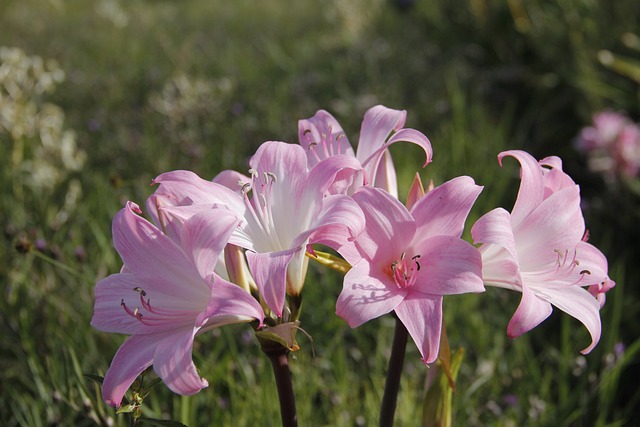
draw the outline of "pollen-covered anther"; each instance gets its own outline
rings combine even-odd
[[[271,178],[273,183],[276,183],[277,181],[277,177],[274,173],[270,172],[265,172],[266,177],[270,177]]]

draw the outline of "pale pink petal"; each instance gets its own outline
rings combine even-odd
[[[422,361],[426,364],[435,362],[439,352],[439,345],[442,326],[442,296],[423,295],[417,292],[410,292],[402,302],[396,307],[395,312],[406,328],[419,350],[422,357]]]
[[[177,245],[157,228],[134,212],[139,211],[138,206],[130,202],[117,214],[113,222],[113,239],[115,247],[129,271],[149,276],[153,275],[174,283],[201,283],[201,278],[193,267],[193,263]],[[171,260],[170,264],[167,260]]]
[[[464,229],[464,224],[471,208],[483,187],[476,185],[471,177],[461,176],[448,181],[429,192],[416,203],[411,210],[411,214],[415,220],[418,227],[416,235],[425,238],[438,235],[444,235],[460,237]]]
[[[180,326],[193,324],[193,320],[199,311],[206,306],[201,298],[208,298],[207,286],[203,281],[200,288],[187,284],[182,291],[172,283],[156,277],[148,277],[131,274],[122,273],[111,275],[97,283],[95,290],[94,314],[90,324],[101,331],[128,334],[151,333],[158,333]],[[171,311],[174,315],[161,321],[155,321],[151,324],[143,323],[126,311],[125,307],[132,312],[137,309],[143,316],[143,320],[148,314],[141,301],[141,294],[134,289],[140,289],[145,291],[144,301],[151,300],[154,306]]]
[[[587,329],[591,335],[592,341],[590,345],[580,352],[586,355],[596,346],[600,339],[601,333],[601,323],[599,311],[600,307],[600,303],[585,289],[578,286],[572,286],[565,288],[544,288],[539,291],[544,293],[543,297],[556,307],[580,321]]]
[[[298,125],[299,143],[306,150],[309,166],[313,166],[321,160],[333,155],[344,154],[354,156],[353,150],[342,128],[338,122],[331,114],[324,110],[319,110],[312,118],[299,120]]]
[[[342,181],[353,184],[362,182],[361,179],[362,167],[355,157],[344,155],[337,155],[323,160],[310,169],[305,181],[298,189],[296,197],[302,205],[308,206],[320,200],[335,182],[337,177]]]
[[[550,303],[540,298],[527,286],[523,284],[522,289],[522,296],[521,301],[516,311],[510,321],[507,328],[508,337],[515,338],[529,331],[540,324],[543,321],[552,313],[552,308]]]
[[[222,185],[238,193],[240,193],[242,189],[245,184],[250,183],[250,178],[234,170],[224,170],[213,178],[212,182]]]
[[[482,261],[481,256],[477,249],[467,242],[456,237],[446,236],[434,236],[414,243],[412,256],[421,255],[417,260],[420,266],[420,270],[413,274],[418,274],[415,285],[411,288],[422,293],[436,295],[458,294],[472,292],[484,292],[482,276]],[[416,234],[416,239],[421,239],[421,235]]]
[[[602,282],[611,282],[608,276],[608,263],[606,258],[600,250],[594,246],[586,242],[580,241],[576,247],[576,257],[580,263],[576,270],[584,271],[588,271],[588,274],[580,284],[580,286],[595,284]],[[613,287],[610,283],[609,283],[609,287]]]
[[[126,392],[138,376],[153,363],[153,356],[161,336],[154,334],[147,335],[136,335],[128,338],[117,351],[107,372],[106,372],[102,386],[102,395],[105,402],[110,406],[119,407]]]
[[[181,238],[183,250],[192,257],[194,264],[202,278],[207,278],[213,273],[232,232],[235,231],[240,221],[234,214],[227,210],[223,209],[219,209],[197,214],[188,219],[182,228]]]
[[[305,178],[308,170],[306,154],[304,150],[301,146],[278,141],[269,141],[262,143],[250,160],[250,167],[258,173],[269,173],[275,175],[277,183],[286,180],[298,181]],[[274,189],[286,187],[287,186],[274,186]]]
[[[520,171],[521,183],[516,202],[512,211],[512,221],[515,226],[544,200],[544,179],[542,167],[539,165],[538,161],[529,154],[524,151],[518,150],[512,150],[510,151],[505,151],[499,154],[498,159],[501,165],[504,157],[511,156],[517,159],[521,165],[521,173]]]
[[[302,248],[295,248],[278,252],[256,253],[248,250],[246,254],[248,264],[252,274],[258,286],[260,293],[269,307],[275,312],[277,316],[282,316],[284,304],[286,288],[287,270],[288,265],[291,259],[298,251],[303,250]]]
[[[322,244],[335,249],[349,243],[364,230],[365,224],[364,214],[358,204],[350,197],[339,195],[324,197],[322,209],[317,215],[317,219],[312,224],[312,228],[299,235],[294,241],[293,246],[297,246],[305,244],[308,239],[310,244]]]
[[[384,153],[388,153],[388,147],[397,142],[409,142],[417,145],[421,147],[425,153],[426,158],[423,167],[432,161],[432,147],[430,142],[426,136],[417,130],[411,129],[400,129],[395,133],[383,144],[362,161],[363,166],[369,175],[369,179],[377,183],[379,179],[377,175],[383,165],[380,164]],[[389,156],[388,157],[390,164],[385,167],[390,168],[395,178],[395,170]],[[359,154],[358,150],[358,159],[361,159]],[[397,187],[394,191],[397,193]]]
[[[550,263],[557,263],[558,251],[572,250],[582,237],[585,230],[584,220],[580,208],[580,201],[579,190],[577,186],[572,186],[555,193],[542,202],[536,207],[514,227],[514,235],[519,254],[526,254],[526,257],[520,257],[520,268],[525,271],[535,271]]]
[[[194,337],[198,328],[176,330],[166,335],[158,342],[153,359],[154,370],[171,391],[181,395],[192,395],[204,388],[208,386],[208,382],[199,375],[195,366],[192,360],[192,349]]]
[[[511,223],[511,215],[505,210],[501,208],[497,208],[484,215],[476,221],[471,230],[472,237],[475,244],[488,244],[497,245],[507,251],[515,264],[519,263],[517,249],[513,234]]]
[[[211,290],[211,296],[208,304],[204,311],[195,319],[195,325],[199,327],[221,326],[227,324],[253,321],[254,319],[259,321],[261,326],[264,319],[264,312],[258,301],[249,293],[237,285],[229,282],[219,277],[215,277]]]
[[[393,132],[400,130],[404,125],[406,118],[406,111],[395,110],[379,105],[369,109],[365,114],[360,133],[359,141],[356,153],[358,160],[363,163],[384,145]]]
[[[354,328],[372,319],[390,312],[396,308],[402,301],[407,293],[406,289],[398,288],[389,276],[371,269],[371,265],[364,259],[349,270],[344,279],[342,291],[339,296],[336,307],[336,314],[346,320],[349,325]]]
[[[392,262],[400,257],[414,237],[416,226],[414,221],[404,205],[386,191],[369,187],[363,187],[352,197],[361,208],[365,216],[366,224],[365,230],[357,237],[357,244],[359,248],[370,260],[376,259],[385,264]]]
[[[398,196],[397,178],[391,154],[388,150],[384,150],[376,171],[375,172],[372,178],[376,181],[372,183],[374,187],[384,189],[392,195],[397,198]]]
[[[174,205],[186,205],[199,204],[211,206],[214,205],[226,205],[232,210],[238,212],[243,212],[244,210],[242,199],[236,192],[220,184],[205,180],[199,177],[194,172],[180,170],[167,172],[160,175],[153,180],[153,184],[159,184],[159,186],[154,194],[159,195],[163,195],[172,200]]]
[[[417,171],[416,174],[408,193],[407,198],[405,205],[410,212],[413,207],[417,202],[419,200],[425,195],[425,191],[419,174]]]

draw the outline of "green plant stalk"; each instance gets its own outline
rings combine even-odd
[[[396,317],[396,322],[391,354],[388,367],[383,398],[381,406],[379,425],[381,427],[389,427],[393,426],[395,411],[397,404],[397,398],[405,356],[408,337],[408,331],[400,319]]]

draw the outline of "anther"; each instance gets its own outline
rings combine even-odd
[[[417,271],[420,271],[421,267],[419,263],[416,260],[415,262],[415,257],[413,258],[415,263],[417,267]]]
[[[585,269],[586,270],[582,270],[580,273],[581,275],[588,274],[586,275],[591,275],[591,272],[590,271]]]
[[[316,142],[311,142],[310,144],[309,142],[308,149],[311,149],[318,145],[318,143]]]
[[[266,172],[266,176],[271,177],[273,183],[276,183],[277,181],[277,177],[274,173],[270,172]]]
[[[251,186],[251,184],[247,182],[242,185],[241,192],[244,194],[246,194],[249,190]]]
[[[311,129],[306,129],[303,131],[303,135],[305,136],[312,132]]]
[[[421,258],[421,255],[416,255],[412,257],[412,260],[416,260],[417,258]]]
[[[146,296],[146,292],[140,287],[135,287],[132,289],[136,292],[140,293],[143,297]]]

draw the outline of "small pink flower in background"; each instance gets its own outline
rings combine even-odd
[[[396,173],[388,147],[395,142],[404,141],[419,145],[424,151],[426,156],[425,167],[432,159],[432,148],[430,142],[425,135],[414,129],[404,128],[406,117],[406,111],[395,110],[379,105],[369,109],[365,114],[361,129],[357,150],[355,154],[341,126],[333,116],[324,110],[319,110],[312,118],[300,120],[298,124],[300,145],[305,148],[310,167],[323,159],[340,154],[355,157],[361,163],[365,176],[344,176],[338,175],[336,181],[329,191],[333,193],[353,194],[360,186],[367,184],[384,189],[394,196],[398,196]]]
[[[308,259],[304,254],[308,245],[315,243],[337,246],[361,232],[364,223],[361,210],[351,198],[343,195],[323,196],[338,174],[356,173],[362,168],[355,158],[343,155],[332,156],[308,168],[306,154],[300,145],[271,141],[261,145],[250,161],[250,176],[242,178],[228,172],[217,177],[228,186],[230,176],[238,177],[240,191],[233,191],[223,185],[204,180],[191,172],[183,171],[168,172],[157,177],[154,182],[160,185],[150,202],[160,212],[159,216],[171,228],[179,229],[180,223],[194,214],[202,212],[215,216],[221,208],[233,212],[241,221],[230,237],[229,243],[245,248],[249,267],[262,296],[277,316],[282,316],[287,291],[292,295],[299,295],[303,285]]]
[[[337,249],[353,267],[345,276],[342,290],[337,303],[336,313],[348,322],[351,327],[356,327],[369,320],[393,311],[404,324],[419,350],[425,363],[432,363],[437,358],[442,324],[442,305],[443,295],[483,291],[480,254],[474,247],[460,238],[468,212],[482,189],[468,177],[459,177],[433,189],[417,200],[410,211],[394,197],[385,191],[364,186],[352,196],[363,210],[366,220],[366,229],[353,241]]]
[[[103,398],[111,406],[119,406],[126,391],[141,372],[152,365],[156,373],[173,392],[184,395],[192,395],[209,384],[200,377],[192,361],[191,355],[194,337],[213,328],[232,323],[257,321],[262,325],[264,315],[260,304],[248,293],[239,287],[222,279],[214,273],[214,267],[229,237],[240,221],[233,215],[222,211],[217,216],[194,215],[182,224],[179,235],[171,238],[137,214],[141,212],[136,204],[130,203],[116,215],[113,224],[113,236],[114,244],[124,263],[123,271],[101,280],[95,287],[95,302],[92,326],[100,330],[131,335],[118,350],[106,375],[102,386]]]
[[[599,311],[605,292],[614,286],[607,274],[607,260],[599,250],[587,242],[584,220],[580,208],[580,197],[579,188],[567,174],[563,172],[560,158],[550,156],[538,162],[525,151],[505,151],[498,156],[499,162],[508,155],[515,158],[521,163],[521,184],[517,199],[511,213],[499,207],[481,217],[472,228],[474,243],[483,243],[479,248],[482,255],[484,284],[522,292],[522,299],[507,328],[510,337],[517,337],[535,327],[552,313],[552,304],[582,322],[591,334],[592,342],[582,353],[589,353],[599,340],[601,331]]]
[[[596,172],[603,173],[614,176],[619,175],[630,177],[637,177],[640,172],[640,127],[623,114],[615,112],[606,111],[595,114],[593,118],[593,126],[587,127],[582,130],[576,141],[576,148],[587,154],[590,169]]]

